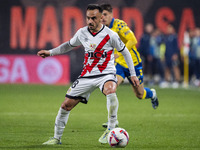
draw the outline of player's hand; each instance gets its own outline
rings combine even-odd
[[[41,50],[36,54],[39,56],[43,58],[50,56],[50,52],[47,50]]]
[[[135,76],[131,76],[131,80],[133,84],[134,87],[138,87],[140,84],[139,79]]]

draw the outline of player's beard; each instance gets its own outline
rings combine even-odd
[[[89,24],[88,26],[91,31],[93,31],[97,28],[92,24]]]
[[[93,24],[89,23],[88,26],[89,30],[92,32],[98,32],[99,30],[99,26],[100,28],[101,23],[97,24],[99,23]]]

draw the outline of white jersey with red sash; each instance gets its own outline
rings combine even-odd
[[[119,51],[123,51],[125,47],[124,43],[121,40],[118,35],[107,27],[103,25],[100,31],[94,34],[90,32],[87,26],[82,28],[77,31],[73,38],[69,41],[70,45],[75,47],[81,45],[84,47],[85,51],[84,66],[81,75],[81,77],[86,77],[99,75],[108,74],[116,74],[116,71],[114,63],[114,48],[115,48]]]

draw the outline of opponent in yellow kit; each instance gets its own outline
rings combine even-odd
[[[129,50],[133,60],[134,64],[136,68],[135,69],[137,73],[137,76],[140,81],[140,84],[144,83],[143,82],[143,81],[142,62],[141,64],[142,60],[141,60],[139,52],[138,52],[136,47],[137,41],[134,34],[123,20],[115,19],[113,17],[110,23],[109,28],[115,32],[118,33],[119,36]],[[119,66],[121,66],[124,68],[128,68],[128,67],[124,58],[122,54],[116,50],[115,51],[116,56],[115,63],[116,61],[117,75],[120,77],[122,77],[122,82],[127,76],[128,80],[130,75],[126,75],[126,71],[122,71],[124,70]],[[128,69],[127,70],[129,73]],[[131,81],[130,82],[131,84]]]
[[[103,10],[102,23],[109,27],[112,30],[118,34],[122,41],[123,41],[130,52],[134,63],[136,74],[139,80],[140,80],[140,84],[139,87],[136,87],[132,86],[135,94],[139,99],[151,99],[152,106],[155,110],[158,106],[158,100],[155,89],[144,88],[143,81],[142,61],[136,47],[137,41],[134,34],[123,20],[115,19],[113,17],[112,8],[110,4],[102,4],[101,6]],[[116,65],[117,73],[116,71],[118,81],[118,85],[120,85],[124,80],[127,76],[127,78],[131,84],[132,84],[129,78],[130,76],[129,70],[124,58],[120,53],[116,52],[115,52],[117,55],[115,62],[116,60]]]
[[[109,28],[118,34],[121,39],[126,45],[130,52],[135,65],[135,66],[141,63],[141,59],[136,47],[137,41],[134,34],[123,20],[115,19],[113,17],[109,26]],[[122,54],[116,51],[115,51],[118,56],[119,56],[115,61],[126,68],[128,68],[128,67],[124,58]]]

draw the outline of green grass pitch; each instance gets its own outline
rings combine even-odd
[[[64,132],[62,140],[62,145],[50,146],[44,146],[41,144],[53,136],[54,123],[57,112],[61,104],[64,99],[65,93],[68,88],[67,86],[37,85],[22,85],[0,84],[0,150],[54,150],[52,149],[64,150],[68,149],[73,150],[102,150],[111,149],[108,144],[103,145],[98,142],[98,138],[103,134],[104,130],[100,125],[107,120],[106,97],[97,89],[91,94],[88,105],[79,104],[71,112],[69,120]],[[159,99],[160,105],[157,110],[153,109],[149,100],[138,100],[134,95],[130,86],[131,85],[121,85],[117,91],[119,102],[118,118],[120,127],[124,128],[128,131],[130,138],[129,145],[124,149],[137,150],[200,150],[200,89],[196,88],[191,89],[162,89],[156,88]]]

